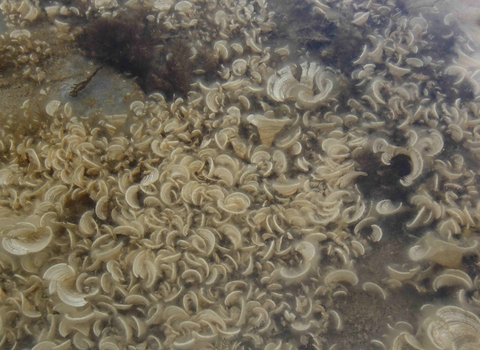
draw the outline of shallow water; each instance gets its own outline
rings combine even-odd
[[[11,349],[451,349],[475,349],[480,346],[479,241],[480,212],[478,186],[480,141],[479,6],[473,1],[258,1],[109,1],[33,2],[3,1],[0,49],[0,242],[0,348]]]

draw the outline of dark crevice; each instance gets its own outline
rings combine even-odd
[[[356,159],[360,166],[357,170],[366,172],[368,176],[360,177],[357,181],[357,185],[363,196],[367,199],[372,199],[376,198],[383,199],[388,199],[394,202],[406,202],[409,189],[401,184],[399,181],[412,172],[411,158],[402,154],[392,157],[390,165],[383,164],[378,157],[372,154],[368,154],[358,159]]]

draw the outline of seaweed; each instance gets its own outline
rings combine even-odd
[[[219,66],[222,63],[220,59],[210,51],[204,47],[203,47],[198,51],[196,60],[197,64],[205,71],[204,78],[208,81],[212,81],[216,77]]]
[[[218,57],[205,51],[200,51],[200,60],[194,65],[190,58],[192,55],[191,48],[187,43],[187,34],[167,31],[161,24],[151,23],[146,19],[146,13],[140,10],[133,11],[121,11],[115,16],[98,18],[85,25],[84,30],[76,39],[77,43],[87,56],[112,67],[121,73],[133,76],[145,93],[159,91],[165,94],[167,98],[186,95],[190,89],[194,69],[205,67],[206,74],[210,77],[214,75],[218,69],[219,62]]]
[[[1,48],[0,51],[0,73],[4,73],[5,72],[9,69],[15,66],[12,58],[7,54],[7,52],[6,48]]]
[[[70,92],[70,96],[74,97],[78,96],[78,93],[86,87],[91,80],[102,67],[101,65],[99,68],[98,68],[92,73],[87,76],[87,78],[78,83],[74,84]]]
[[[140,86],[146,91],[150,91],[159,90],[164,91],[169,98],[173,97],[173,93],[177,93],[185,97],[190,89],[190,85],[192,81],[192,64],[188,57],[189,57],[190,49],[186,42],[180,39],[174,39],[169,46],[170,48],[170,52],[167,56],[164,64],[160,63],[152,64],[152,70],[147,78],[143,83],[146,85]]]
[[[142,19],[142,13],[136,11],[128,12],[122,11],[115,17],[102,17],[93,21],[86,26],[84,32],[77,37],[77,42],[87,55],[111,66],[121,72],[127,72],[139,77],[143,77],[148,74],[153,56],[155,42],[151,40],[146,30],[147,26]]]

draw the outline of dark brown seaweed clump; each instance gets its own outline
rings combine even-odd
[[[148,36],[148,31],[146,31],[146,25],[142,20],[140,13],[125,12],[121,12],[117,17],[103,17],[95,20],[87,25],[83,34],[77,37],[77,41],[82,49],[84,49],[87,55],[107,64],[122,72],[127,72],[140,77],[146,75],[150,67],[150,63],[153,57],[153,49],[155,44]]]
[[[169,32],[157,24],[151,24],[145,18],[145,14],[141,11],[122,11],[114,17],[101,17],[86,25],[83,33],[77,37],[77,43],[87,56],[95,59],[114,68],[120,72],[134,76],[142,89],[147,93],[158,91],[162,93],[168,98],[176,96],[186,96],[191,87],[193,71],[195,68],[191,60],[192,52],[186,38],[182,38],[182,33]],[[218,69],[218,58],[207,56],[196,65],[204,69],[208,75],[215,74]],[[206,67],[202,67],[203,62]]]
[[[5,48],[1,48],[0,51],[0,73],[4,73],[6,71],[10,68],[14,67],[14,64],[13,59],[11,59],[8,55],[8,50]]]
[[[190,89],[190,85],[192,81],[192,64],[188,57],[190,56],[190,49],[186,42],[180,39],[173,39],[169,46],[169,51],[164,60],[162,58],[152,61],[151,70],[149,76],[147,76],[142,87],[146,92],[157,90],[161,90],[171,97],[168,92],[172,92],[185,97]]]

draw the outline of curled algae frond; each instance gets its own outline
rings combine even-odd
[[[265,116],[261,115],[252,115],[247,118],[250,123],[256,126],[259,134],[260,139],[263,145],[271,146],[274,140],[276,134],[278,134],[285,126],[291,122],[289,119],[277,119],[269,118]]]
[[[480,338],[478,332],[480,329],[480,319],[473,313],[455,306],[445,306],[437,310],[434,315],[425,320],[423,325],[423,329],[427,336],[429,345],[436,349],[440,349],[451,346],[458,347],[460,349],[473,349],[480,344]]]
[[[439,0],[427,11],[398,0],[281,2],[272,0],[212,1],[132,1],[122,4],[114,0],[71,1],[68,6],[7,0],[1,7],[9,31],[0,35],[0,64],[2,83],[0,142],[0,346],[37,349],[195,349],[199,348],[262,349],[390,348],[395,349],[478,348],[479,269],[480,192],[478,186],[480,139],[479,45],[456,14],[442,13]],[[74,55],[76,42],[86,55],[104,65],[101,76],[89,76],[74,89],[75,100],[67,96],[75,77],[96,69]],[[373,319],[363,309],[373,299],[390,314]],[[404,294],[413,299],[407,322],[401,306]],[[440,300],[444,305],[419,305],[428,299]]]
[[[74,269],[70,266],[64,263],[59,263],[49,268],[43,276],[44,279],[50,282],[49,287],[49,293],[52,294],[56,293],[61,301],[68,305],[75,307],[80,307],[86,305],[85,295],[83,295],[75,291],[74,287],[76,279],[76,274]]]
[[[5,219],[2,231],[2,245],[5,250],[13,255],[22,256],[32,253],[40,252],[48,246],[53,238],[53,230],[56,226],[49,227],[51,226],[42,225],[40,216],[31,216],[24,219],[25,221],[13,222],[12,220],[10,224]]]

